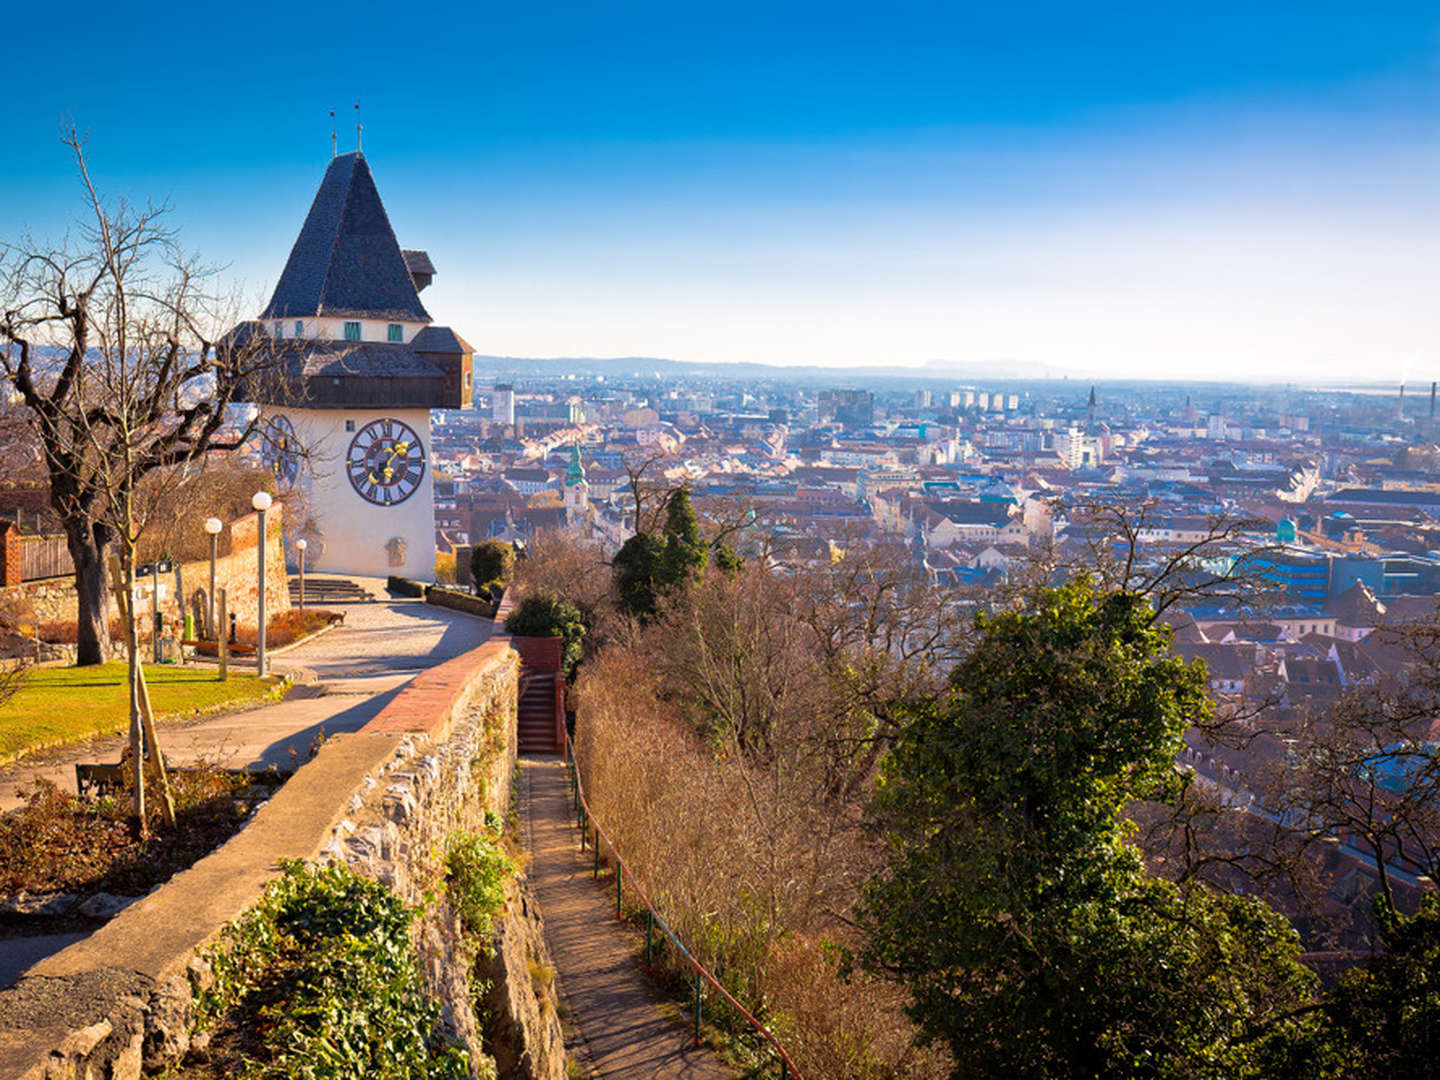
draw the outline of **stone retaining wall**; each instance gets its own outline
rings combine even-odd
[[[13,586],[0,588],[0,611],[24,619],[30,619],[38,622],[57,621],[73,622],[77,615],[77,602],[73,578],[50,578]]]
[[[342,862],[388,885],[410,904],[420,905],[426,892],[439,897],[418,921],[417,943],[428,988],[441,1002],[450,1033],[478,1046],[457,922],[444,900],[442,857],[449,832],[481,821],[487,809],[502,813],[508,805],[515,755],[518,657],[502,637],[419,675],[361,732],[334,737],[226,844],[117,916],[95,934],[29,969],[12,989],[0,993],[0,1080],[39,1080],[57,1077],[130,1079],[184,1061],[190,1049],[191,990],[208,980],[208,970],[196,953],[216,938],[223,925],[252,907],[284,858]],[[532,1007],[527,1015],[499,1017],[503,1031],[522,1030],[522,1049],[506,1058],[525,1063],[505,1075],[563,1080],[563,1041],[554,1011]],[[501,932],[532,943],[539,937],[520,882]],[[528,967],[534,951],[527,946],[494,977],[514,993],[536,997]]]
[[[230,523],[220,537],[220,553],[216,562],[216,589],[227,589],[227,607],[241,625],[256,626],[258,611],[258,514],[249,514]],[[47,578],[0,587],[0,610],[29,621],[74,623],[77,615],[77,600],[73,576]],[[180,634],[185,613],[195,615],[204,610],[209,588],[209,559],[180,563],[170,574],[160,575],[161,596],[159,607],[168,636]],[[283,504],[276,503],[267,513],[266,586],[267,615],[272,616],[291,607],[283,543]],[[137,581],[140,640],[151,640],[151,578]],[[118,614],[111,603],[112,617]]]

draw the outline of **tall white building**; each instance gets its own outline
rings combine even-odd
[[[512,384],[496,384],[493,389],[491,398],[492,410],[492,418],[496,423],[510,426],[515,424],[515,396]]]

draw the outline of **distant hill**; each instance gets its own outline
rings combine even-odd
[[[474,355],[476,375],[555,376],[570,373],[621,378],[678,376],[781,381],[833,385],[862,380],[932,384],[940,382],[988,384],[1017,381],[1035,381],[1045,378],[1048,373],[1014,364],[932,361],[922,367],[876,365],[859,367],[788,366],[743,362],[694,362],[652,357],[567,357],[539,358]]]

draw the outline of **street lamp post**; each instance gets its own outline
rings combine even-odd
[[[209,517],[204,523],[204,528],[209,537],[209,586],[207,594],[206,624],[205,633],[206,638],[214,639],[217,635],[215,620],[216,567],[218,535],[223,530],[223,523],[217,517]]]
[[[303,613],[305,605],[305,556],[308,545],[306,539],[302,537],[296,540],[296,548],[298,555],[299,599],[299,610]]]
[[[258,563],[258,617],[257,640],[257,672],[262,678],[266,673],[266,658],[265,654],[266,634],[266,512],[272,504],[272,498],[267,492],[259,491],[252,496],[251,503],[258,515],[258,538],[257,543]]]
[[[151,625],[153,660],[158,665],[162,660],[159,606],[159,578],[161,562],[151,563],[152,581],[152,602]]]

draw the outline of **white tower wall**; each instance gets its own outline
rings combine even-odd
[[[320,532],[311,536],[306,567],[314,571],[384,577],[392,574],[427,581],[433,580],[435,553],[433,466],[429,409],[355,409],[311,410],[269,407],[268,413],[288,416],[310,458],[301,464],[299,484],[307,495],[309,514]],[[356,433],[373,421],[387,418],[404,422],[424,441],[425,470],[419,485],[404,502],[389,506],[371,504],[352,488],[345,469],[346,454]],[[404,542],[404,560],[395,565],[386,544],[397,538]]]

